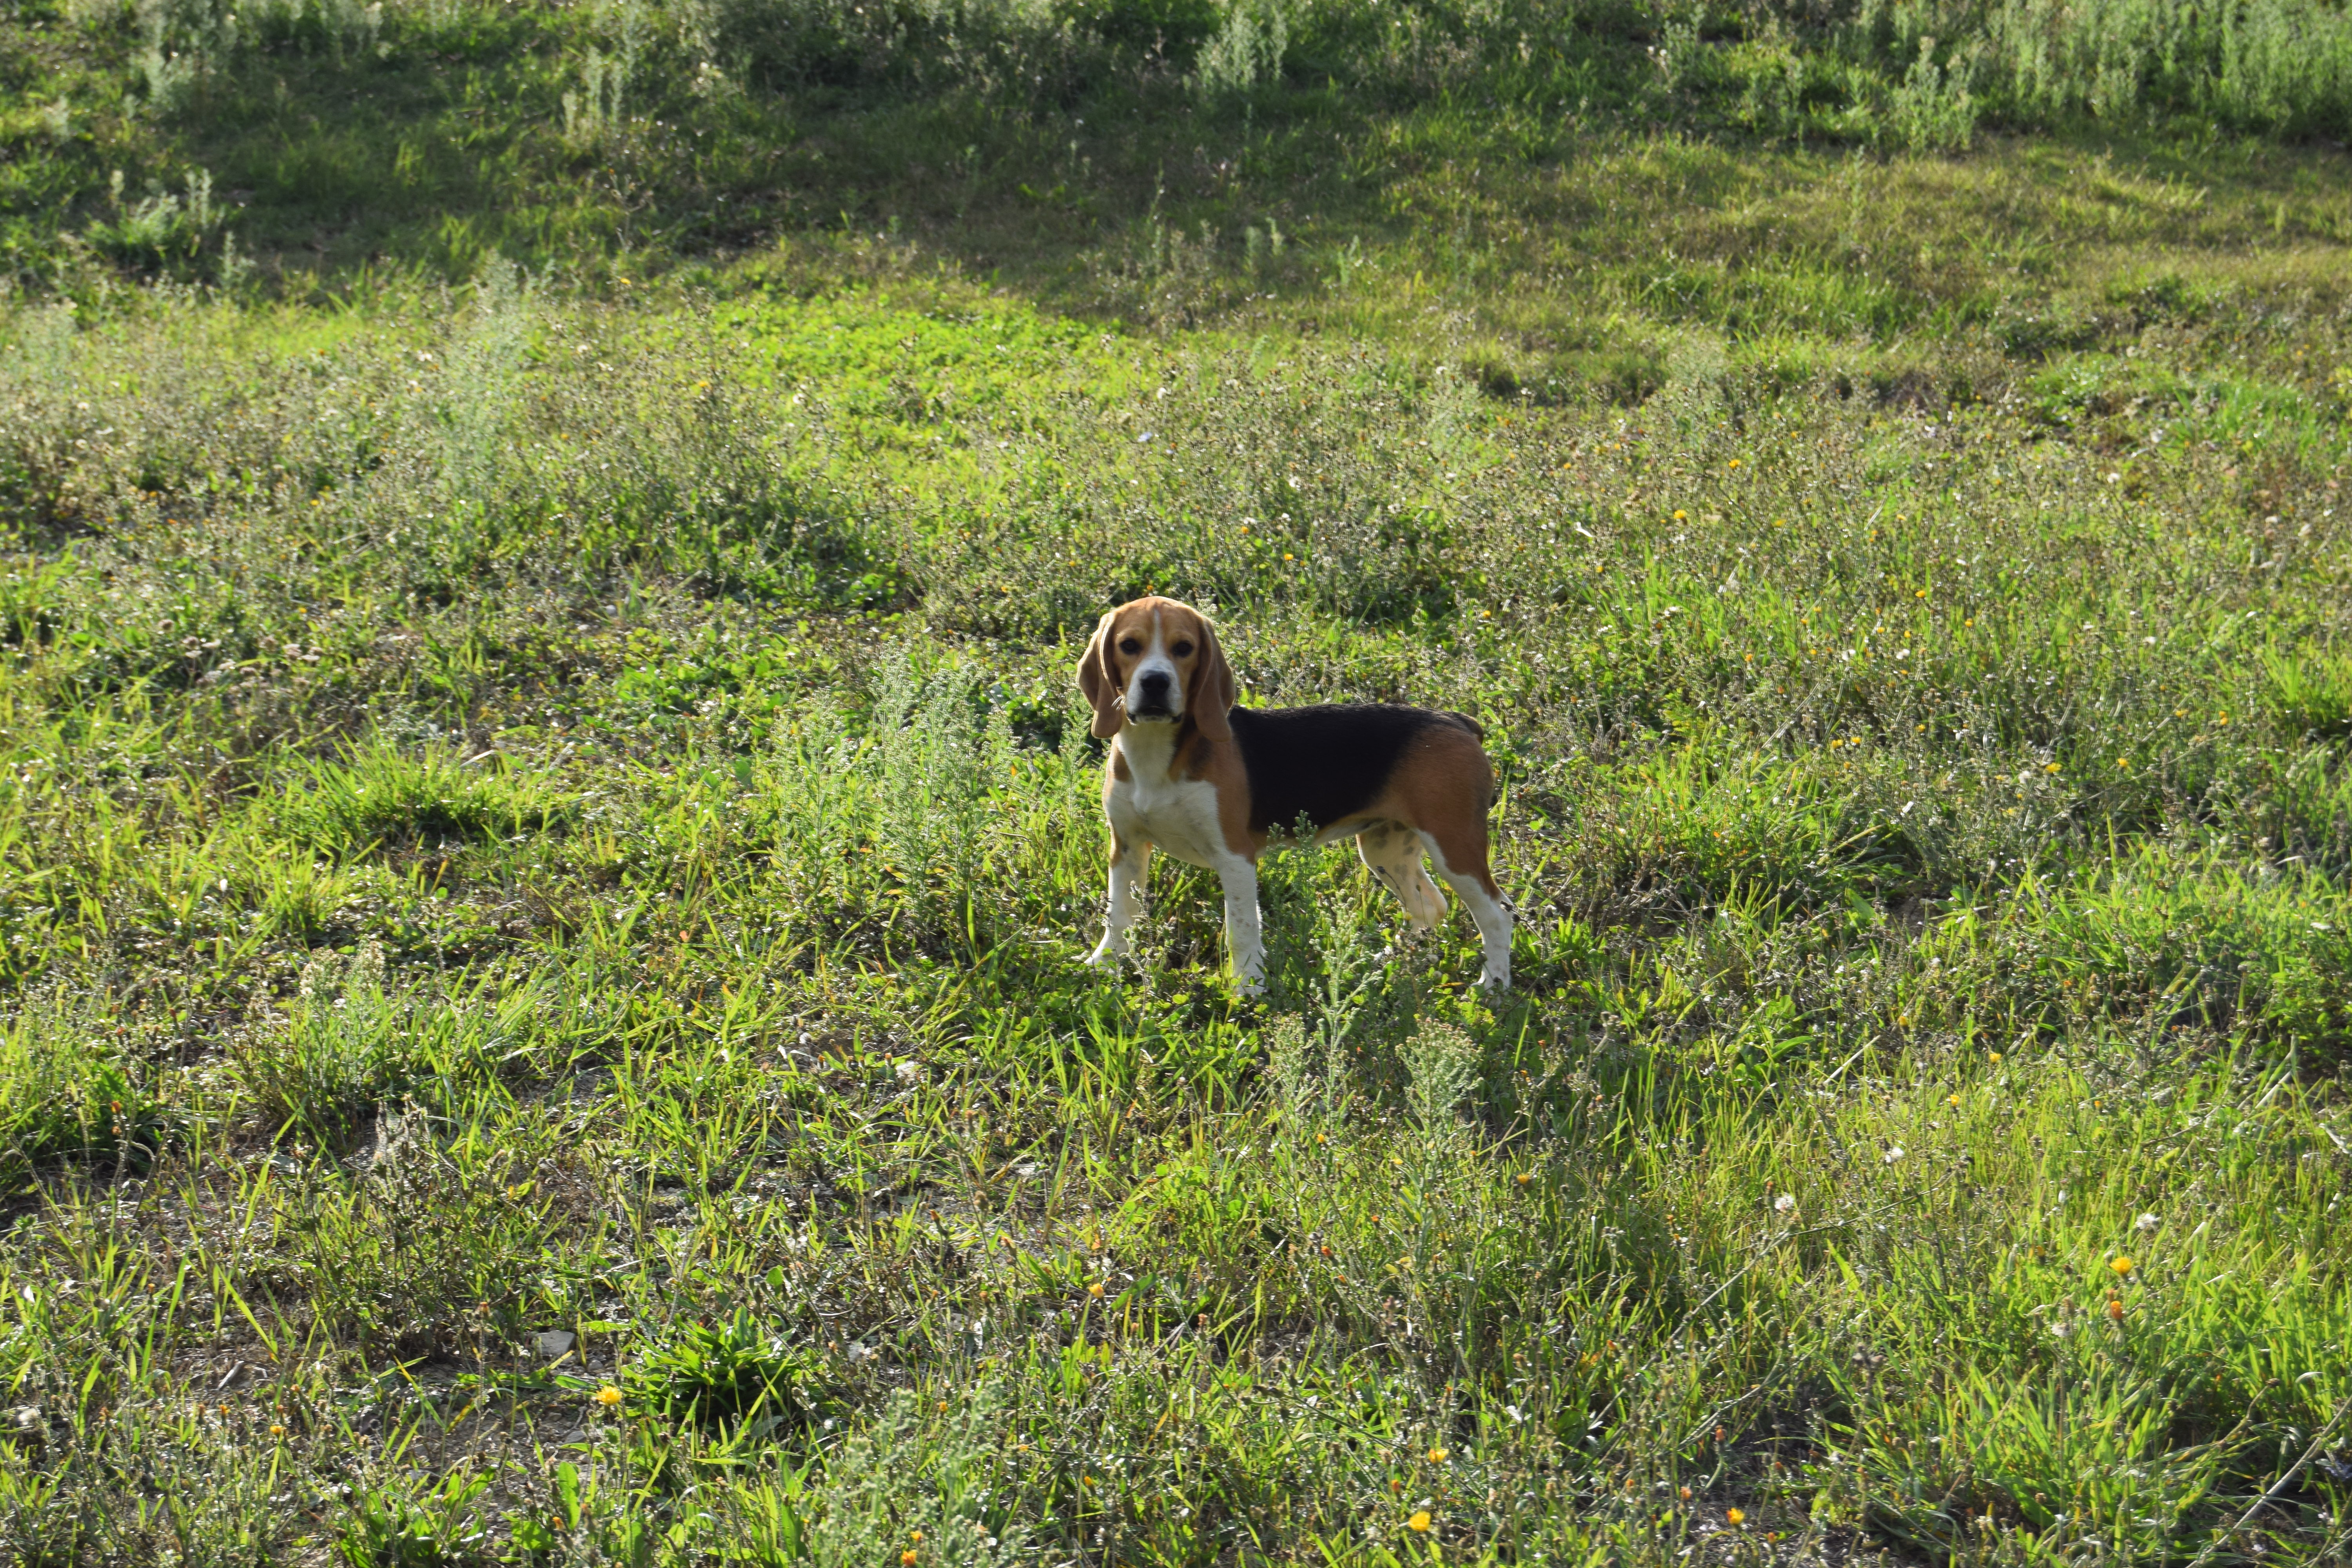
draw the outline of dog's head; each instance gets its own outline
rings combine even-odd
[[[1235,682],[1210,622],[1191,605],[1157,596],[1137,599],[1107,613],[1100,620],[1078,668],[1078,684],[1093,710],[1092,733],[1105,740],[1118,734],[1123,723],[1180,723],[1189,716],[1211,740],[1231,740],[1226,713],[1235,700]]]

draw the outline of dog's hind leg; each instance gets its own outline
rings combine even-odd
[[[1423,846],[1419,836],[1401,823],[1381,821],[1365,830],[1356,837],[1360,858],[1376,877],[1394,893],[1402,905],[1414,932],[1430,931],[1444,916],[1444,900],[1423,868]]]
[[[1506,990],[1510,986],[1511,945],[1514,927],[1513,914],[1488,869],[1486,834],[1481,821],[1475,835],[1456,832],[1450,857],[1439,837],[1425,832],[1415,835],[1426,847],[1442,878],[1462,900],[1480,932],[1485,955],[1481,984]]]

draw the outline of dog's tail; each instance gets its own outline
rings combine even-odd
[[[1467,714],[1454,710],[1444,710],[1445,716],[1457,721],[1465,727],[1477,738],[1483,742],[1485,735],[1483,725]]]

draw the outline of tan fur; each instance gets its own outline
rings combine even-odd
[[[1079,663],[1077,678],[1082,694],[1093,708],[1091,732],[1094,738],[1107,740],[1116,737],[1123,721],[1123,681],[1116,678],[1108,652],[1112,631],[1121,611],[1116,610],[1104,614]]]

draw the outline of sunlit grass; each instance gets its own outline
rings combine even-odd
[[[2352,775],[2346,773],[2341,237],[2323,203],[2214,190],[2019,143],[1966,161],[1861,163],[1660,140],[1487,185],[1421,163],[1413,200],[1493,198],[1491,244],[1413,210],[1390,236],[1073,268],[1089,321],[977,285],[916,238],[840,238],[618,300],[496,267],[443,301],[383,290],[343,315],[162,289],[98,310],[12,306],[1,350],[0,1171],[14,1194],[0,1269],[0,1535],[24,1561],[672,1562],[1843,1561],[1878,1547],[1979,1563],[2328,1561],[2340,1553],[2345,1322],[2341,1061],[2352,1031]],[[1482,998],[1466,925],[1412,942],[1349,849],[1292,852],[1265,868],[1269,999],[1231,992],[1213,879],[1160,866],[1129,972],[1083,970],[1104,874],[1097,773],[1069,668],[1102,606],[1151,588],[1213,609],[1251,703],[1397,699],[1475,714],[1499,767],[1498,863],[1519,911],[1518,993]],[[1591,289],[1527,285],[1551,247],[1591,258]]]

